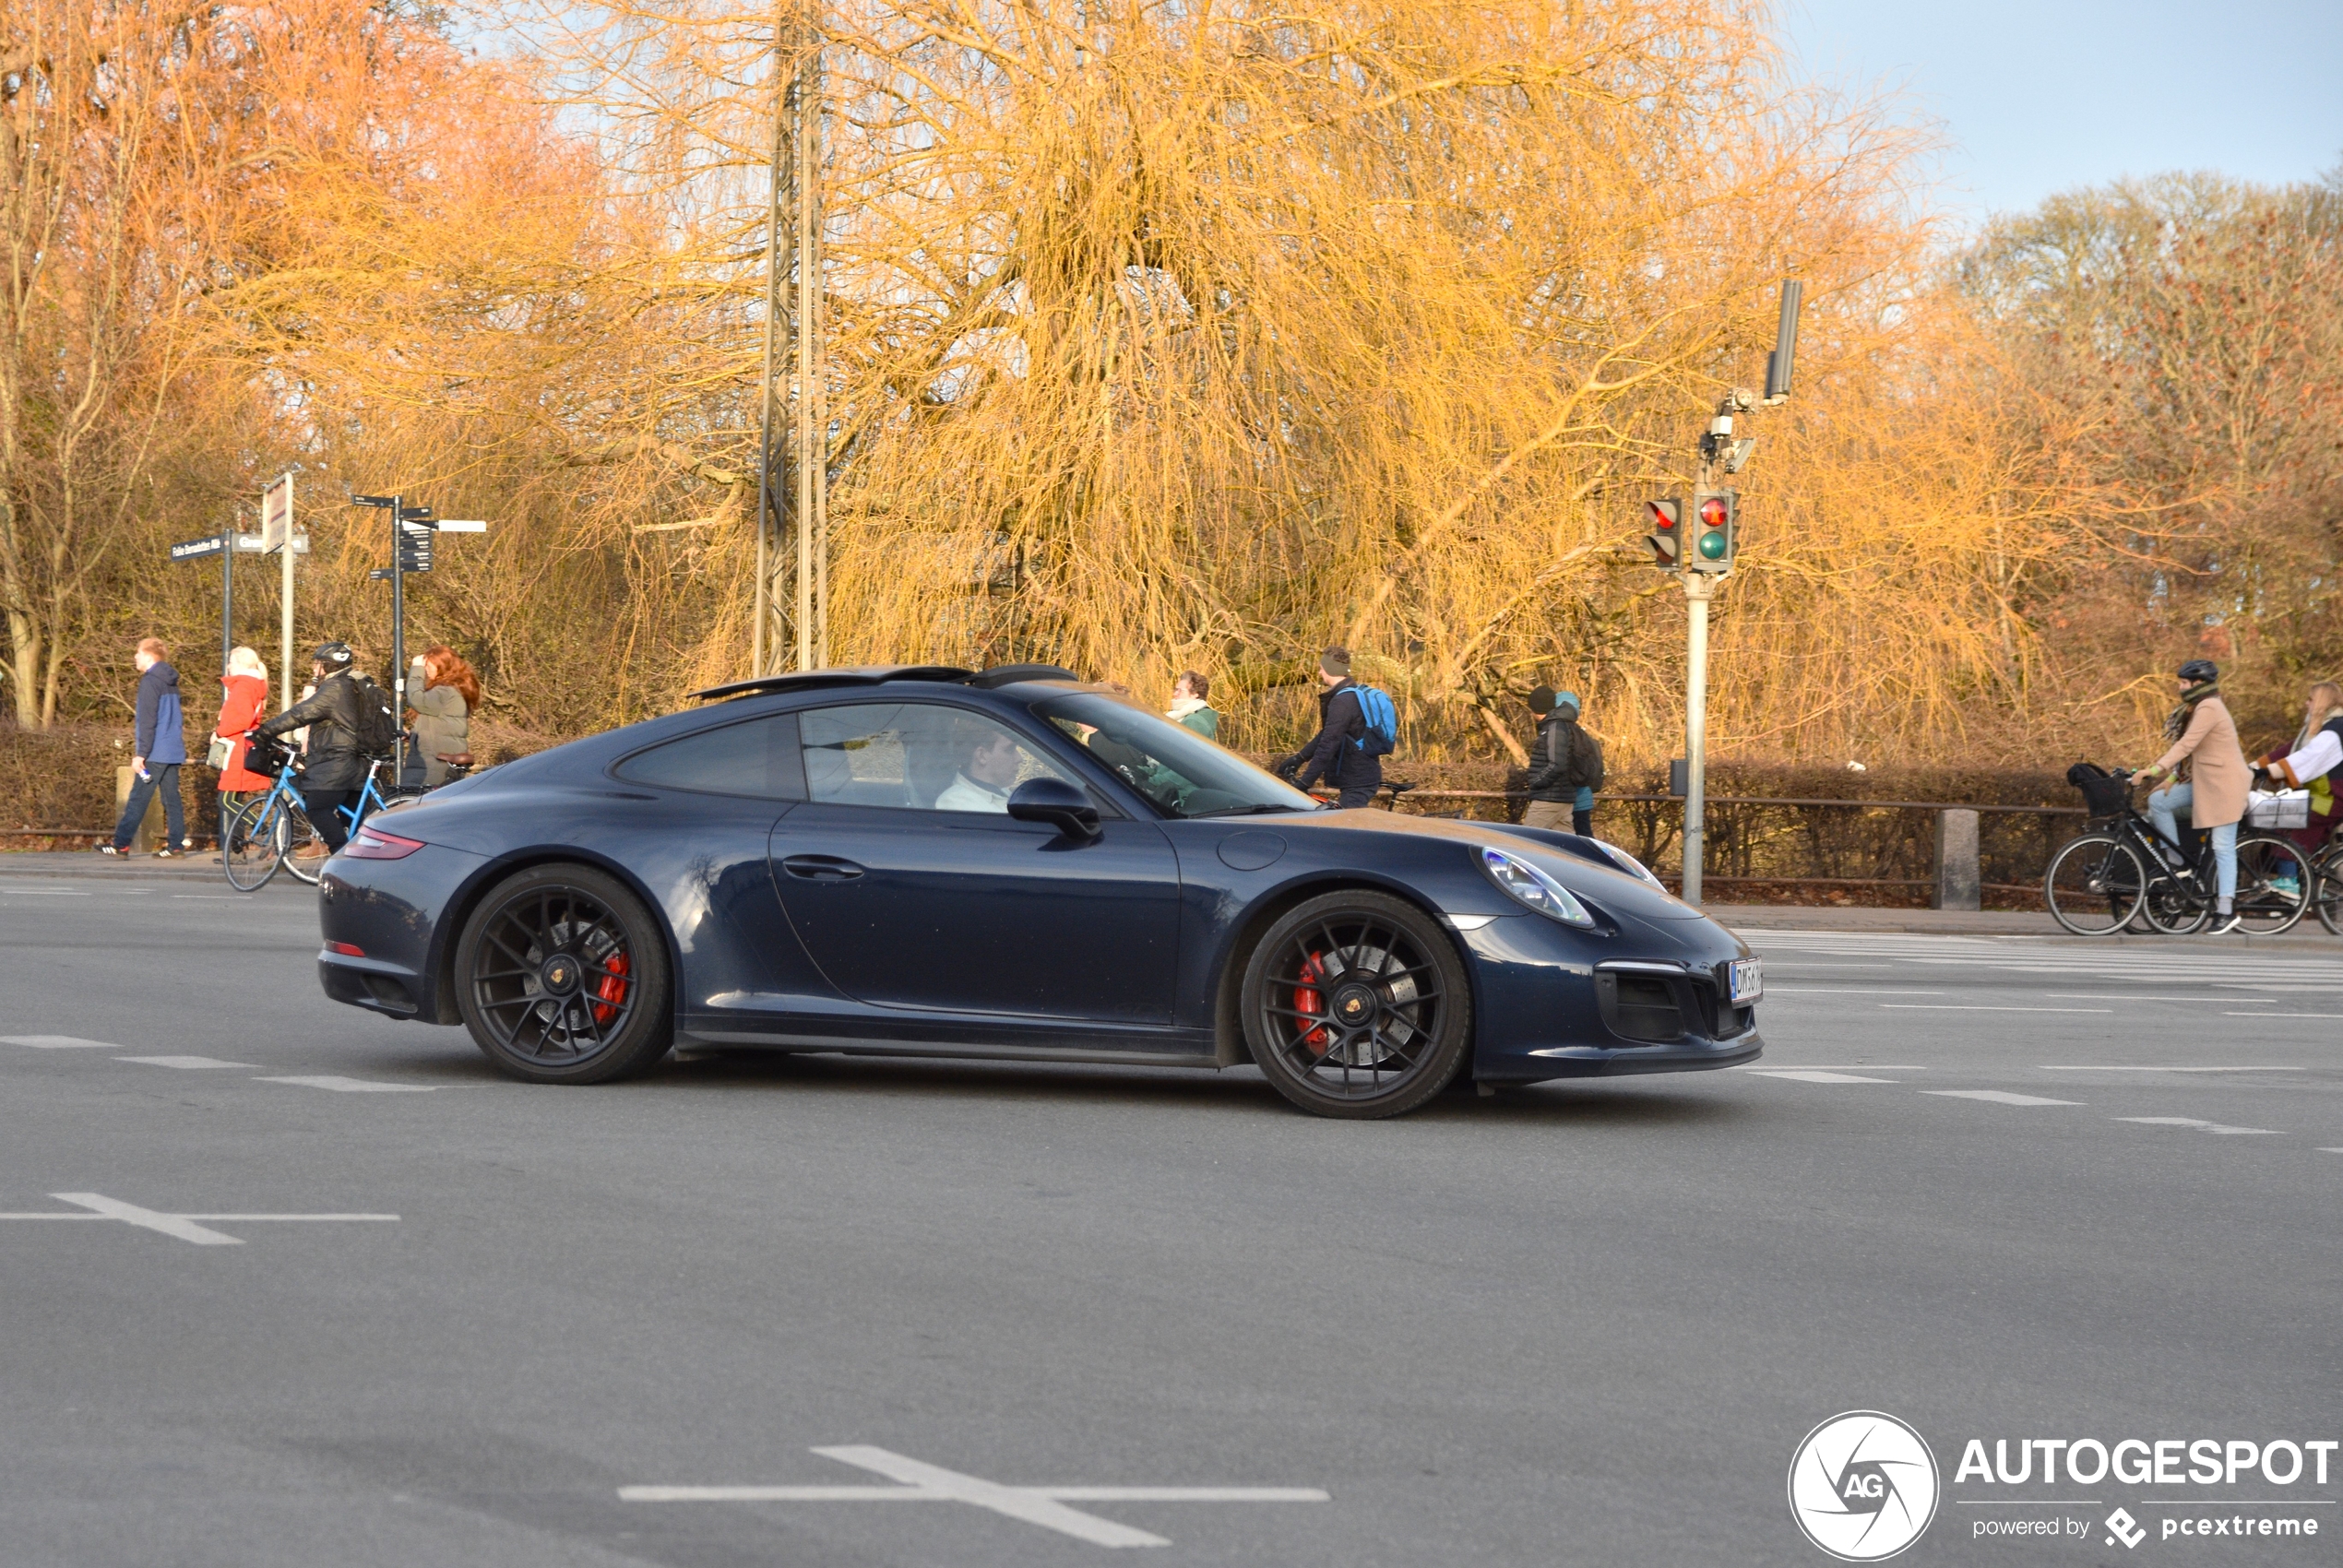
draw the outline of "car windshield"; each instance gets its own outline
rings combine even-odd
[[[1124,702],[1097,693],[1058,696],[1035,705],[1034,711],[1076,741],[1168,816],[1189,818],[1318,810],[1316,801],[1189,730]]]

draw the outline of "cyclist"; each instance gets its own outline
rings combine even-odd
[[[2181,842],[2174,814],[2188,808],[2194,826],[2210,831],[2217,866],[2217,916],[2209,932],[2216,934],[2237,930],[2242,923],[2234,912],[2237,869],[2236,837],[2246,808],[2250,775],[2239,743],[2234,723],[2218,694],[2218,668],[2209,660],[2191,659],[2175,671],[2181,684],[2180,704],[2167,719],[2164,735],[2172,743],[2161,758],[2135,776],[2148,784],[2186,764],[2190,777],[2149,794],[2149,814],[2159,835],[2178,849]]]
[[[335,641],[318,646],[313,655],[314,694],[256,728],[255,737],[268,740],[305,725],[309,735],[301,789],[304,811],[322,841],[322,847],[306,847],[300,852],[304,859],[339,851],[347,840],[347,829],[339,809],[353,805],[364,785],[371,761],[359,743],[359,692],[354,681],[355,655],[347,643]]]
[[[2273,788],[2309,790],[2309,822],[2304,828],[2279,830],[2306,849],[2316,850],[2325,840],[2341,814],[2335,790],[2337,765],[2343,765],[2343,685],[2323,681],[2309,688],[2304,723],[2292,746],[2269,753],[2254,766],[2268,776]]]

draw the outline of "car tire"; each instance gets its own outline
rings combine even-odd
[[[1303,1111],[1338,1119],[1373,1119],[1406,1113],[1433,1099],[1454,1079],[1469,1056],[1473,1030],[1469,978],[1455,942],[1433,917],[1409,902],[1386,894],[1356,889],[1322,895],[1302,903],[1275,922],[1248,953],[1239,1005],[1252,1058],[1280,1094]]]
[[[459,935],[454,974],[458,1010],[476,1044],[504,1073],[535,1084],[594,1084],[639,1073],[664,1057],[674,1039],[671,974],[663,930],[639,899],[615,877],[589,866],[563,863],[532,867],[498,883],[476,907]]]

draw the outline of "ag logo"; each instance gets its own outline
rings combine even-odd
[[[1879,1412],[1857,1411],[1836,1416],[1811,1431],[1795,1451],[1789,1474],[1789,1497],[1794,1519],[1813,1544],[1840,1561],[1865,1562],[1894,1557],[1920,1538],[1931,1521],[1939,1503],[1939,1474],[1932,1453],[1918,1432],[1897,1419]]]

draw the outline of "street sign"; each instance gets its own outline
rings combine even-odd
[[[288,474],[265,490],[261,505],[261,549],[266,552],[274,552],[283,548],[292,524],[292,476]]]
[[[174,543],[170,546],[170,559],[174,562],[216,555],[223,549],[223,536],[215,535],[208,538]]]
[[[478,519],[439,519],[436,525],[438,531],[445,533],[484,533],[488,526],[487,520]]]
[[[350,498],[350,504],[357,506],[379,508],[391,508],[397,505],[397,498],[392,496],[366,495],[352,494]]]

